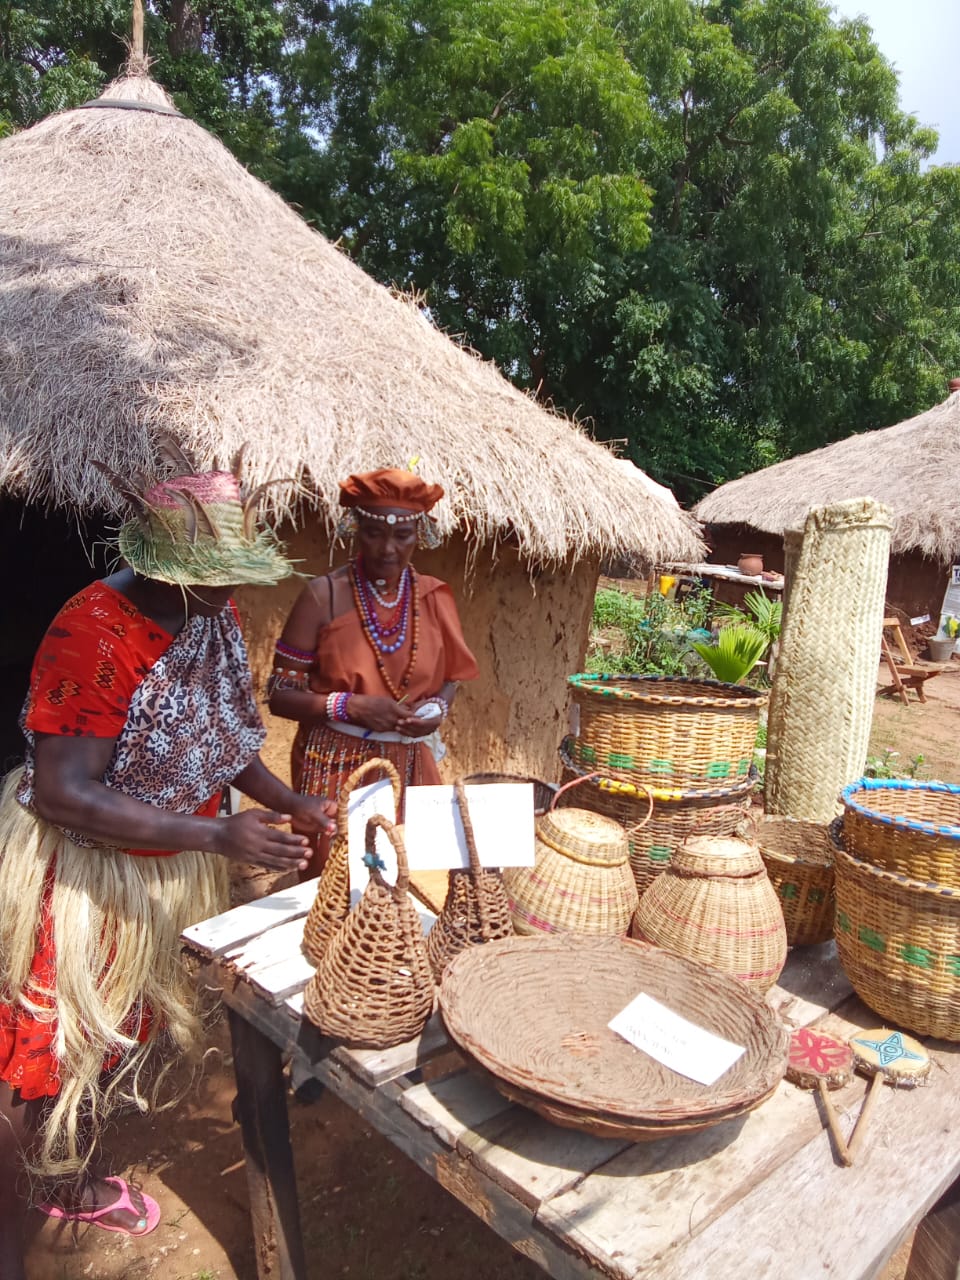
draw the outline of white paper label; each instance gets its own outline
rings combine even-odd
[[[607,1025],[634,1046],[679,1074],[705,1085],[711,1085],[731,1067],[745,1051],[744,1047],[732,1043],[690,1022],[642,992]]]
[[[918,626],[930,621],[930,614],[928,613],[909,620],[911,626]]]
[[[369,870],[364,863],[366,825],[370,817],[379,813],[395,823],[396,815],[392,787],[388,778],[372,784],[354,789],[348,803],[348,863],[351,900],[358,900],[369,880]],[[387,868],[380,873],[387,884],[396,884],[397,870],[396,853],[388,836],[382,829],[376,832],[376,852]]]
[[[534,810],[533,785],[528,783],[497,783],[466,786],[467,802],[481,865],[487,867],[533,866],[535,862]],[[405,844],[410,870],[437,870],[467,868],[470,860],[453,786],[415,786],[407,789],[405,797]]]

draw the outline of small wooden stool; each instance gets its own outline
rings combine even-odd
[[[892,679],[892,686],[881,688],[880,692],[899,696],[904,705],[909,702],[908,689],[914,689],[920,702],[927,702],[923,686],[927,680],[940,674],[945,669],[945,664],[922,665],[914,659],[903,634],[900,621],[895,617],[883,618],[883,631],[881,643],[882,657],[889,669]]]

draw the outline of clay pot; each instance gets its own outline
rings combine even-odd
[[[763,559],[762,555],[754,553],[742,553],[739,558],[737,565],[738,569],[743,575],[756,576],[761,574],[763,570]]]

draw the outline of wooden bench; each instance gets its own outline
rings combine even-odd
[[[883,630],[881,646],[882,657],[891,674],[892,682],[891,686],[881,686],[880,693],[899,696],[904,705],[909,702],[908,690],[915,690],[920,702],[926,702],[924,687],[926,681],[940,674],[947,664],[924,664],[915,659],[904,637],[900,621],[895,617],[885,617],[883,621]]]

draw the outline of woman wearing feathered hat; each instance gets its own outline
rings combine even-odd
[[[7,776],[0,807],[0,1116],[0,1276],[24,1280],[20,1230],[25,1204],[18,1174],[21,1157],[39,1174],[71,1180],[39,1206],[52,1215],[138,1236],[154,1229],[160,1216],[156,1202],[120,1178],[95,1179],[87,1167],[98,1128],[113,1103],[126,1099],[144,1107],[173,1058],[155,1052],[163,1045],[189,1054],[201,1040],[194,985],[180,963],[178,939],[184,927],[222,911],[227,903],[227,860],[253,861],[281,870],[303,870],[309,857],[308,836],[283,829],[295,820],[300,832],[316,833],[329,825],[332,804],[295,793],[266,769],[258,755],[264,736],[231,592],[239,583],[273,584],[293,571],[271,534],[256,527],[255,499],[245,505],[233,472],[185,473],[186,460],[178,454],[181,472],[143,492],[110,473],[137,512],[118,535],[126,566],[71,598],[56,616],[37,652],[21,724],[29,742],[25,767]],[[225,786],[235,785],[262,807],[228,817],[217,817]]]
[[[347,565],[309,583],[296,602],[277,646],[270,703],[274,713],[299,722],[292,758],[293,786],[303,793],[337,795],[344,778],[368,757],[386,757],[395,765],[405,785],[438,783],[439,730],[449,714],[458,683],[477,677],[478,667],[464,640],[453,596],[443,581],[416,572],[411,563],[416,548],[438,544],[431,512],[444,491],[409,471],[385,469],[350,476],[340,486],[340,501],[346,513],[340,530],[355,536],[359,552]]]

